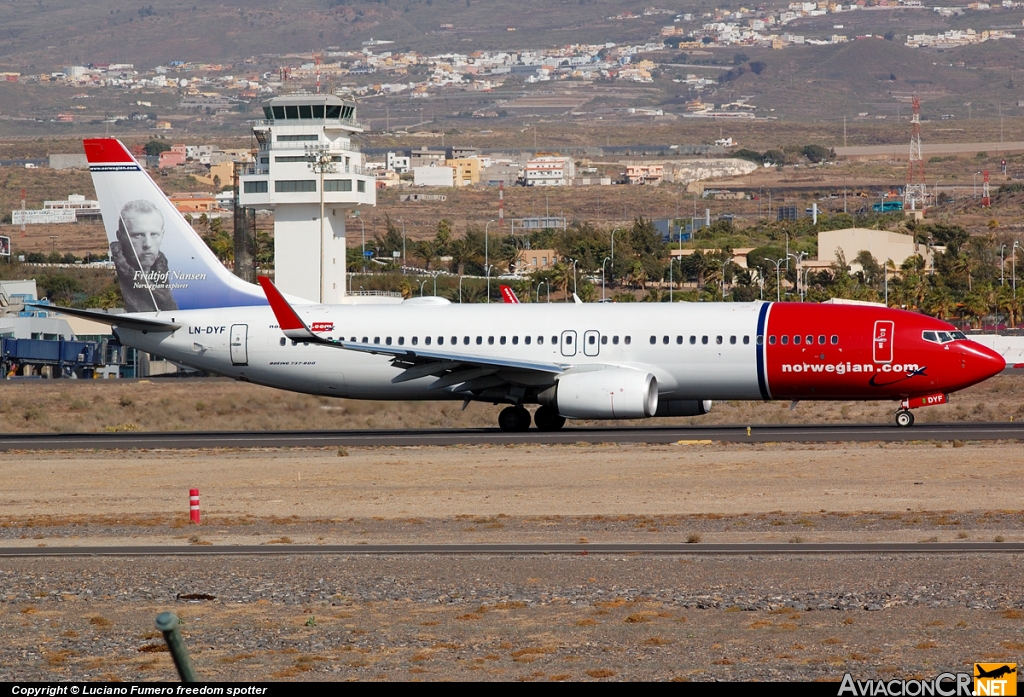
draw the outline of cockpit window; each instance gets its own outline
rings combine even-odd
[[[926,341],[933,343],[944,344],[960,339],[966,339],[966,336],[962,332],[956,331],[952,332],[938,331],[924,331],[922,334],[922,338]]]

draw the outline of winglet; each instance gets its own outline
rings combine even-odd
[[[504,303],[511,304],[519,304],[520,301],[511,287],[507,285],[501,285],[500,288]]]
[[[301,341],[320,340],[317,336],[313,334],[268,277],[259,276],[258,281],[265,293],[281,329],[288,338]]]

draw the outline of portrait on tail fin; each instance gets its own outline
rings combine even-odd
[[[144,312],[179,309],[169,287],[170,273],[166,256],[159,250],[165,234],[164,218],[157,206],[148,200],[141,199],[127,202],[120,210],[116,240],[110,244],[110,255],[116,269],[127,312]]]

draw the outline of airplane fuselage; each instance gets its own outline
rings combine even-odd
[[[476,359],[489,357],[553,364],[572,372],[605,367],[636,368],[654,374],[660,400],[740,400],[901,399],[953,392],[993,374],[991,352],[966,339],[931,341],[924,336],[955,332],[949,324],[910,312],[872,307],[757,302],[753,303],[600,304],[360,305],[296,307],[309,327],[319,336],[388,349],[435,350]],[[122,342],[185,365],[255,383],[313,394],[362,399],[463,399],[467,395],[456,386],[439,386],[436,375],[398,381],[405,371],[392,365],[394,357],[287,340],[269,306],[208,310],[169,311],[147,315],[182,325],[172,333],[117,329]],[[507,368],[493,371],[494,381],[519,385],[524,389],[511,399],[485,389],[477,395],[486,401],[535,402],[535,395],[555,382],[553,377]]]

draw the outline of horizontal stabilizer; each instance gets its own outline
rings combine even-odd
[[[113,314],[92,310],[88,310],[49,305],[26,303],[31,306],[109,325],[142,331],[172,332],[181,327],[178,323],[146,318],[142,318],[127,314]]]

